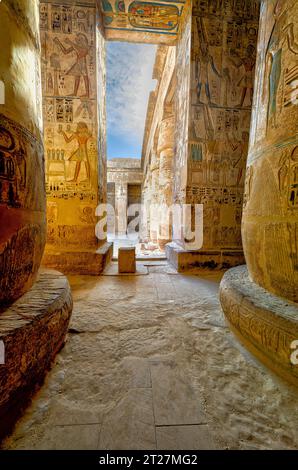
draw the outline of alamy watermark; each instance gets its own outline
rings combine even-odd
[[[290,358],[291,363],[294,365],[298,365],[298,340],[294,340],[291,344],[290,346],[291,350],[294,350],[291,355]]]
[[[4,105],[5,103],[5,86],[3,81],[1,79],[0,82],[0,105]]]
[[[203,244],[203,204],[174,204],[170,206],[163,204],[151,204],[149,207],[144,204],[132,204],[128,208],[118,211],[110,204],[100,204],[96,209],[96,216],[100,219],[96,226],[95,231],[96,237],[100,240],[105,240],[108,235],[116,235],[116,226],[118,231],[124,231],[128,234],[138,234],[141,240],[147,238],[149,233],[154,232],[159,240],[182,240],[185,247],[190,250],[198,250],[202,248]]]
[[[0,342],[0,365],[4,365],[5,363],[5,346],[3,341],[1,339]]]

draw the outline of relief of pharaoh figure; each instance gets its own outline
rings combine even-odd
[[[271,121],[274,127],[276,127],[277,100],[277,94],[282,71],[282,53],[283,47],[286,43],[289,50],[296,55],[298,54],[298,45],[295,41],[294,34],[294,24],[290,23],[286,26],[286,11],[283,11],[284,1],[278,0],[275,7],[274,12],[275,20],[269,40],[266,52],[266,63],[264,87],[263,94],[264,94],[268,82],[266,80],[268,76],[269,84],[269,98],[267,120],[267,128]]]
[[[53,40],[61,49],[64,54],[67,55],[73,52],[76,54],[76,61],[66,73],[66,75],[73,76],[75,77],[75,81],[73,94],[70,96],[78,96],[78,92],[81,80],[81,77],[83,77],[85,85],[85,94],[83,97],[90,97],[90,87],[88,71],[87,62],[87,58],[90,49],[87,38],[84,34],[80,33],[76,35],[74,42],[68,38],[64,41],[70,46],[67,48],[63,45],[57,37]]]
[[[58,132],[63,135],[66,143],[69,143],[76,139],[79,147],[70,155],[69,161],[75,161],[76,163],[74,178],[70,182],[77,183],[81,168],[82,161],[85,165],[86,173],[88,182],[90,179],[91,174],[90,169],[90,161],[89,163],[87,144],[92,135],[88,128],[87,124],[83,122],[79,122],[77,125],[77,130],[71,136],[67,136],[67,134],[60,128]]]

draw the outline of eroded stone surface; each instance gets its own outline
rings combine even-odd
[[[46,233],[43,149],[41,115],[40,59],[39,40],[38,1],[24,2],[12,2],[7,0],[0,2],[0,42],[1,46],[0,65],[0,81],[4,91],[4,96],[1,100],[0,111],[0,218],[1,222],[0,237],[0,308],[13,302],[31,288],[36,278],[43,253]]]
[[[40,271],[37,281],[32,288],[0,316],[0,339],[5,345],[5,363],[0,366],[0,386],[1,390],[0,403],[0,437],[6,434],[23,407],[34,392],[36,386],[42,383],[44,377],[57,353],[62,347],[67,331],[72,308],[72,297],[67,279],[57,271]],[[39,408],[44,409],[43,404],[39,403]]]
[[[298,306],[294,303],[273,295],[250,280],[247,267],[242,265],[227,272],[222,280],[220,290],[220,298],[224,312],[232,328],[257,356],[277,372],[298,386],[298,369],[291,361],[293,350],[290,345],[298,338]]]
[[[298,399],[296,390],[269,373],[244,350],[225,325],[217,296],[219,276],[204,274],[199,276],[166,274],[166,266],[163,272],[156,270],[147,276],[101,277],[74,276],[70,278],[74,294],[75,304],[68,342],[57,357],[56,363],[23,419],[19,423],[13,435],[3,444],[6,449],[43,448],[68,448],[69,440],[65,433],[56,434],[56,427],[70,425],[76,447],[95,446],[95,437],[86,438],[89,428],[81,433],[82,426],[91,426],[95,435],[99,426],[98,448],[139,448],[172,446],[176,448],[197,446],[197,448],[266,449],[278,448],[293,449],[298,446],[297,426],[298,412]],[[173,365],[185,382],[181,387],[192,388],[192,401],[204,410],[204,424],[181,426],[181,418],[176,421],[174,412],[171,427],[157,426],[153,403],[158,398],[155,382],[159,378],[165,393],[173,402],[179,398],[182,411],[187,408],[188,397],[183,398],[179,390],[168,390],[164,378],[157,373],[155,381],[149,371],[155,362]],[[59,412],[61,419],[57,418],[57,409],[66,410]],[[155,426],[156,442],[152,431]]]

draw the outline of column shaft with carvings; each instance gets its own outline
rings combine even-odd
[[[153,243],[157,243],[158,239],[159,223],[158,207],[159,201],[159,156],[155,149],[152,154],[152,159],[150,167],[151,177],[151,187],[150,210],[150,239]]]
[[[15,300],[33,285],[39,268],[44,248],[46,231],[44,175],[40,67],[40,51],[38,9],[38,1],[21,2],[16,9],[15,2],[5,0],[0,3],[0,42],[1,46],[0,63],[0,80],[4,83],[5,103],[0,105],[0,268],[0,303],[4,304]]]
[[[172,239],[172,232],[171,221],[169,212],[169,208],[173,203],[173,170],[174,142],[175,120],[173,115],[169,113],[161,122],[160,125],[158,145],[159,161],[159,207],[160,213],[158,240],[159,244],[162,248]]]
[[[115,196],[116,218],[117,222],[116,227],[116,231],[117,235],[122,236],[127,234],[127,219],[128,197],[128,187],[127,183],[119,182],[115,182]]]
[[[263,2],[262,6],[258,49],[256,82],[251,129],[249,154],[247,164],[242,229],[243,243],[247,266],[233,269],[227,272],[221,284],[221,302],[227,318],[232,328],[252,351],[277,372],[298,385],[298,370],[291,361],[292,345],[298,338],[298,160],[297,136],[298,132],[297,82],[298,34],[298,3],[292,0],[283,0],[275,2]]]

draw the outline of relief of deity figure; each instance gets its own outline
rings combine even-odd
[[[233,168],[237,168],[238,170],[236,186],[239,187],[241,182],[243,173],[245,168],[248,152],[249,137],[249,133],[243,130],[241,141],[234,138],[232,142],[228,134],[227,136],[228,142],[233,152],[239,154],[236,160],[233,164]]]
[[[243,107],[247,92],[249,92],[251,105],[253,100],[254,75],[255,59],[255,48],[253,45],[249,45],[246,51],[246,55],[242,58],[237,55],[229,57],[230,62],[232,62],[235,67],[240,68],[243,66],[245,71],[240,79],[237,84],[238,87],[242,88],[242,93],[240,102],[238,106]]]
[[[283,1],[278,0],[275,7],[274,12],[275,20],[269,40],[266,53],[266,62],[265,77],[269,77],[269,98],[267,120],[267,128],[272,119],[273,126],[276,127],[277,99],[277,94],[281,76],[282,60],[282,50],[285,43],[287,43],[288,49],[293,53],[297,55],[298,53],[298,45],[295,41],[294,34],[294,24],[292,23],[285,26],[286,12],[282,12],[283,5]],[[265,79],[264,86],[264,90],[265,92],[266,81]]]
[[[208,105],[215,105],[212,103],[209,82],[209,65],[214,72],[220,79],[222,76],[217,69],[214,63],[214,60],[212,56],[209,51],[208,43],[205,37],[203,21],[200,21],[200,29],[201,33],[198,33],[199,39],[200,44],[198,53],[195,58],[195,78],[197,86],[197,92],[198,104],[205,104],[200,100],[201,96],[202,88],[204,88],[208,101]]]
[[[74,42],[68,38],[64,41],[70,46],[67,48],[63,45],[57,37],[55,37],[54,41],[61,49],[64,54],[67,55],[73,52],[76,54],[76,61],[66,73],[66,75],[73,76],[75,77],[75,81],[73,94],[70,96],[78,96],[78,92],[81,80],[81,77],[83,77],[85,85],[85,94],[83,97],[90,97],[90,87],[88,71],[87,62],[87,58],[90,49],[87,38],[84,34],[80,33],[76,35]]]
[[[195,74],[197,85],[197,90],[198,104],[205,104],[200,100],[202,88],[205,88],[205,92],[208,100],[208,105],[213,105],[211,98],[211,94],[209,84],[209,64],[214,72],[220,79],[221,75],[216,68],[213,58],[210,54],[208,49],[208,45],[205,43],[200,44],[200,52],[196,58],[196,67]]]

